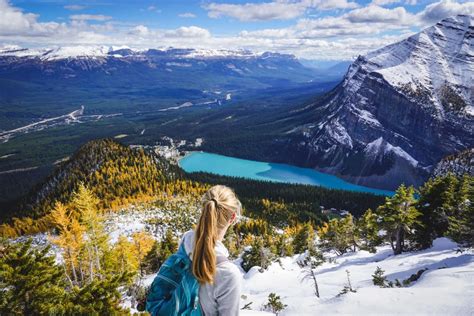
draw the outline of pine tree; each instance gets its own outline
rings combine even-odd
[[[241,265],[243,269],[247,272],[254,266],[258,266],[262,269],[267,269],[271,263],[272,259],[272,255],[268,248],[265,248],[262,237],[256,237],[253,241],[251,246],[244,250],[242,257],[242,261]]]
[[[361,249],[374,253],[377,251],[375,247],[380,245],[383,241],[379,234],[380,226],[378,222],[378,216],[369,208],[362,216],[357,222],[356,228],[357,230],[357,236],[359,240],[359,245]]]
[[[355,251],[358,244],[356,229],[352,215],[349,215],[343,218],[339,219],[333,219],[328,222],[323,224],[318,230],[318,235],[320,239],[320,245],[323,249],[328,250],[334,250],[339,255],[346,253],[349,249]]]
[[[406,238],[411,232],[415,225],[420,223],[418,219],[421,214],[415,207],[416,201],[414,198],[414,188],[411,186],[407,188],[403,183],[396,191],[392,197],[387,197],[384,205],[381,206],[376,210],[382,219],[382,227],[386,230],[388,238],[395,255],[401,254],[405,249]]]
[[[445,176],[429,179],[419,190],[419,199],[416,206],[420,213],[419,223],[414,225],[416,232],[414,239],[417,248],[422,249],[430,247],[434,239],[445,235],[449,226],[449,217],[454,216],[456,196],[460,194],[457,189],[459,181],[452,173]]]
[[[67,306],[67,314],[72,315],[125,315],[126,311],[120,305],[121,294],[118,289],[122,285],[128,282],[130,278],[130,274],[116,274],[114,275],[110,275],[102,279],[95,279],[91,282],[81,288],[74,287],[70,295],[71,297],[68,305]]]
[[[307,250],[314,248],[314,240],[315,236],[313,228],[310,223],[305,223],[305,224],[297,226],[297,231],[293,239],[293,240],[292,244],[294,253],[298,253],[297,254],[305,252]]]
[[[177,251],[178,245],[176,240],[171,230],[172,229],[167,229],[164,236],[163,240],[161,242],[155,241],[146,255],[143,259],[143,265],[144,271],[149,273],[153,273],[157,272],[166,259],[170,256]]]
[[[378,265],[372,277],[373,284],[380,287],[387,287],[387,280],[384,274],[385,271],[381,269]]]
[[[31,246],[31,239],[27,242],[23,243],[8,243],[3,245],[4,249],[0,254],[0,314],[3,315],[64,314],[65,310],[65,305],[67,301],[66,284],[63,269],[55,264],[55,260],[54,256],[48,255],[50,248],[49,246],[42,249],[36,249]]]
[[[288,305],[283,304],[280,297],[274,293],[270,293],[268,297],[268,302],[264,305],[264,309],[269,311],[275,314],[276,315],[278,315],[280,311],[284,310],[287,306]]]
[[[293,245],[289,238],[288,234],[285,231],[284,233],[277,235],[275,244],[276,254],[279,257],[291,256],[294,254],[294,250]]]
[[[448,235],[454,240],[465,246],[470,247],[474,246],[474,177],[466,175],[460,181],[458,193],[455,204],[456,205],[454,213],[449,219]]]

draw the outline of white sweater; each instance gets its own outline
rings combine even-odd
[[[241,288],[242,277],[240,272],[236,265],[228,261],[217,264],[216,274],[214,278],[214,284],[206,284],[200,286],[199,295],[200,303],[205,316],[228,316],[239,315],[239,307]],[[194,231],[190,230],[184,234],[181,242],[184,242],[184,247],[188,255],[192,260],[192,254],[194,246]],[[228,257],[229,254],[227,249],[222,242],[218,241],[215,248],[216,255]]]

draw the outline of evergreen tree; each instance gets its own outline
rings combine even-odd
[[[420,211],[421,215],[419,219],[419,223],[415,224],[416,235],[413,237],[417,248],[422,249],[430,247],[434,239],[445,235],[449,226],[449,217],[454,215],[455,207],[456,196],[461,193],[458,189],[459,181],[452,173],[445,176],[429,179],[419,190],[419,199],[416,208]]]
[[[280,297],[274,293],[270,293],[268,297],[268,301],[264,306],[264,310],[270,311],[276,315],[278,315],[280,311],[284,310],[287,306],[288,305],[283,304]]]
[[[288,234],[285,232],[276,236],[275,247],[276,251],[275,254],[279,257],[291,256],[294,254],[294,250],[293,245],[289,238]]]
[[[378,265],[372,277],[373,284],[380,287],[387,287],[387,280],[384,274],[385,271],[381,269]]]
[[[143,260],[144,270],[150,273],[154,273],[158,271],[161,266],[167,258],[177,251],[178,245],[176,240],[171,230],[167,229],[164,236],[163,240],[160,242],[154,242],[150,249],[147,253]]]
[[[71,297],[67,307],[67,314],[72,315],[124,315],[128,313],[120,305],[121,294],[118,289],[122,285],[128,282],[131,276],[130,274],[120,274],[110,275],[102,279],[96,279],[82,287],[74,287],[70,295]]]
[[[263,239],[260,237],[255,237],[251,246],[244,250],[242,257],[242,261],[241,265],[244,271],[248,272],[253,266],[258,266],[262,269],[267,269],[271,263],[272,259],[272,255],[268,248],[264,247]]]
[[[318,230],[318,234],[320,238],[320,243],[322,248],[328,250],[334,250],[339,255],[346,253],[349,249],[355,251],[357,244],[357,240],[356,229],[352,215],[349,215],[343,218],[339,219],[333,219],[328,222],[323,224]]]
[[[310,223],[305,223],[305,224],[297,226],[297,230],[292,243],[294,253],[298,253],[297,254],[305,252],[306,250],[313,249],[315,245],[314,244],[314,240],[315,236],[313,228]]]
[[[465,175],[460,181],[459,189],[456,198],[454,214],[449,217],[448,235],[454,240],[465,246],[470,247],[474,247],[474,177]]]
[[[383,239],[379,235],[380,226],[378,222],[378,216],[370,209],[368,209],[357,222],[356,228],[357,230],[357,236],[359,240],[359,245],[361,249],[374,253],[376,252],[376,246],[378,246],[382,243]]]
[[[386,230],[388,238],[395,255],[401,254],[405,250],[407,238],[412,232],[415,225],[420,223],[418,219],[421,214],[415,207],[416,203],[414,196],[414,188],[411,186],[407,188],[403,183],[396,191],[392,197],[387,197],[384,205],[381,206],[376,210],[382,219],[382,228]]]
[[[49,246],[42,249],[36,249],[31,246],[31,239],[27,242],[23,243],[7,243],[0,247],[4,249],[0,253],[0,315],[35,315],[42,314],[47,315],[62,314],[66,312],[65,305],[67,301],[66,284],[63,270],[60,266],[56,265],[54,256],[48,255],[50,248]]]

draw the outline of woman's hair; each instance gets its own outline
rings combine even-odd
[[[216,266],[216,262],[215,247],[219,233],[223,229],[227,226],[233,215],[240,216],[241,208],[241,204],[232,189],[222,185],[217,185],[210,188],[204,195],[202,199],[202,212],[199,221],[195,230],[195,242],[192,261],[192,270],[195,277],[201,284],[208,283],[213,283]]]

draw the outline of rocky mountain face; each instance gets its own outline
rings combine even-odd
[[[474,17],[465,15],[458,15],[444,20],[404,40],[359,57],[350,67],[342,83],[323,99],[290,114],[294,116],[314,118],[309,122],[293,128],[288,133],[291,139],[288,146],[295,154],[298,163],[336,174],[356,183],[381,188],[392,189],[402,183],[419,185],[443,157],[474,146]]]
[[[448,156],[444,158],[438,163],[433,171],[433,176],[439,176],[444,175],[448,173],[453,173],[458,176],[463,176],[461,175],[468,174],[474,176],[474,147],[466,150],[459,153]]]

